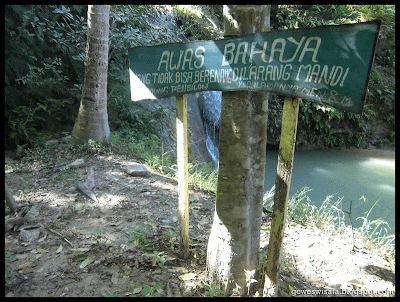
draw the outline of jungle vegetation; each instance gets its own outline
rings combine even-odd
[[[5,5],[5,43],[5,98],[4,125],[6,149],[14,149],[18,145],[28,143],[31,147],[42,143],[56,133],[71,132],[78,113],[83,82],[87,27],[87,5]],[[361,115],[343,112],[303,100],[300,108],[298,140],[299,144],[332,147],[350,146],[361,147],[395,145],[395,116],[394,112],[395,78],[395,5],[273,5],[271,11],[271,30],[280,30],[359,22],[381,18],[382,24],[365,106]],[[112,5],[110,13],[110,39],[108,81],[108,107],[111,132],[128,133],[136,139],[141,140],[160,135],[160,119],[167,113],[163,109],[151,114],[139,105],[130,101],[128,62],[128,49],[135,46],[152,45],[175,42],[184,34],[191,39],[218,39],[222,37],[222,5],[191,5],[187,6],[173,5]],[[274,96],[269,100],[268,136],[278,144],[281,120],[282,100],[280,96]]]

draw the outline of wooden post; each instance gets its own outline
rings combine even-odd
[[[181,95],[176,97],[177,100],[176,104],[177,114],[176,124],[177,134],[177,154],[178,176],[179,211],[180,239],[181,252],[185,260],[189,255],[189,209],[188,186],[188,154],[187,131],[187,95]]]
[[[276,296],[278,291],[278,278],[280,258],[282,242],[284,234],[287,212],[288,199],[291,181],[296,135],[300,98],[295,98],[285,97],[284,101],[281,134],[278,159],[277,172],[274,201],[269,244],[267,252],[266,273],[264,287],[264,296]]]

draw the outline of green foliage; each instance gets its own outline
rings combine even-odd
[[[14,145],[35,140],[40,130],[48,128],[73,126],[79,107],[78,95],[83,82],[87,27],[87,5],[27,5],[23,6],[9,5],[5,7],[5,89],[6,144]],[[153,45],[180,41],[178,37],[182,32],[175,24],[174,18],[164,6],[147,5],[111,6],[110,19],[110,42],[108,87],[111,116],[120,122],[124,120],[136,126],[138,133],[150,126],[147,132],[154,133],[153,124],[141,121],[138,108],[125,111],[130,101],[128,62],[128,48],[141,45]]]
[[[311,213],[310,208],[310,203],[311,201],[307,194],[311,189],[305,186],[300,192],[296,192],[288,201],[288,219],[295,221],[299,223],[306,224],[310,223],[312,220],[310,214]],[[269,190],[264,193],[263,202],[263,207],[269,211],[272,211],[273,207],[275,190],[275,185]]]
[[[160,145],[160,140],[157,136],[153,134],[148,137],[144,137],[141,139],[132,139],[129,146],[133,153],[144,159],[146,164],[151,168],[171,175],[175,175],[175,170],[173,167],[176,163],[176,159],[170,153],[163,156]]]
[[[200,166],[199,164],[188,163],[189,183],[198,187],[199,189],[216,193],[217,191],[217,184],[218,176],[212,163],[207,164],[209,165],[204,165]]]
[[[60,48],[71,35],[77,35],[77,28],[70,30],[69,34],[63,35],[54,30],[57,22],[65,27],[74,26],[71,22],[66,24],[71,18],[76,19],[84,12],[73,6],[73,13],[67,13],[68,9],[62,6],[23,5],[7,5],[5,9],[5,66],[5,142],[12,145],[35,141],[39,131],[70,123],[74,120],[77,110],[74,94],[68,86],[73,87],[76,76],[69,67],[70,56]],[[62,10],[70,18],[59,22],[57,18]],[[75,24],[83,24],[78,20]],[[81,62],[81,70],[83,70],[83,62]],[[71,47],[77,43],[70,43]]]
[[[105,144],[101,141],[95,141],[91,139],[89,139],[87,145],[89,151],[93,153],[96,153],[101,154],[106,152],[106,148]]]
[[[358,13],[355,9],[355,5],[278,5],[273,7],[273,10],[276,10],[276,18],[272,17],[272,28],[277,29],[307,28],[325,25],[330,25],[348,23],[355,23],[358,19]]]
[[[163,155],[160,140],[158,136],[154,134],[148,134],[147,137],[126,125],[129,123],[123,123],[118,131],[111,131],[110,139],[110,143],[117,147],[117,145],[126,146],[134,155],[139,157],[145,161],[146,165],[153,169],[171,176],[175,176],[177,170],[176,157],[170,152]],[[212,163],[205,165],[201,165],[197,163],[188,163],[189,179],[189,183],[203,190],[207,191],[216,192],[217,186],[217,181],[218,177]]]
[[[110,93],[109,97],[111,102],[115,100],[118,104],[122,100],[130,101],[129,70],[129,64],[128,49],[137,46],[148,46],[174,42],[179,42],[179,36],[183,32],[175,26],[175,22],[164,6],[146,5],[112,5],[110,12],[110,36],[108,89]]]
[[[165,297],[165,295],[160,293],[159,291],[163,289],[164,286],[160,283],[156,283],[152,286],[148,285],[146,285],[142,288],[141,286],[137,288],[136,283],[132,282],[130,284],[131,289],[130,292],[131,294],[128,296],[133,297],[137,297],[136,294],[140,292],[141,296],[154,297]]]
[[[374,133],[374,125],[381,124],[386,128],[382,142],[394,143],[394,136],[389,135],[394,131],[395,119],[394,111],[395,91],[395,81],[393,68],[395,64],[395,41],[394,37],[395,31],[395,12],[394,5],[273,5],[271,15],[271,25],[273,29],[308,28],[317,26],[353,23],[380,19],[382,23],[378,44],[375,55],[375,63],[372,69],[364,112],[360,115],[339,111],[327,106],[322,106],[303,100],[300,106],[298,133],[298,143],[305,145],[310,143],[329,148],[347,146],[365,147],[372,143],[378,145]],[[279,126],[274,126],[279,122],[277,116],[281,116],[281,108],[274,106],[274,114],[269,114],[269,125],[276,127],[276,131],[271,131],[270,137],[276,137],[276,133],[280,133]],[[276,104],[276,98],[268,106]]]
[[[56,7],[52,13],[51,19],[47,20],[47,31],[51,34],[52,38],[58,49],[63,55],[66,58],[65,71],[75,83],[83,83],[84,69],[84,63],[86,55],[85,50],[86,50],[87,20],[87,6],[75,6],[67,7],[63,5],[60,7]]]
[[[148,46],[181,41],[178,36],[183,32],[177,27],[175,21],[166,7],[158,5],[112,5],[110,15],[110,29],[112,32],[110,36],[114,51],[119,52],[123,51],[127,54],[128,48],[139,46]],[[124,45],[126,50],[122,50]]]
[[[129,60],[128,53],[129,48],[137,46],[146,46],[177,42],[183,31],[177,27],[174,19],[165,6],[151,5],[112,5],[110,13],[110,41],[108,87],[108,107],[111,127],[120,131],[125,136],[131,138],[132,152],[139,152],[139,156],[143,158],[151,166],[163,166],[162,159],[157,157],[162,153],[155,150],[159,145],[160,130],[162,126],[162,121],[166,113],[162,106],[157,110],[149,111],[140,104],[130,100]],[[145,152],[147,142],[151,146],[149,152]]]
[[[73,126],[79,107],[79,95],[83,82],[87,27],[87,5],[5,5],[5,144],[14,146],[28,142],[34,143],[42,130]],[[377,19],[383,20],[370,81],[364,113],[359,117],[302,101],[299,124],[299,139],[303,144],[314,143],[328,147],[350,145],[365,146],[374,135],[371,125],[380,123],[388,129],[377,141],[394,143],[394,132],[395,120],[394,107],[395,81],[393,69],[395,65],[395,5],[272,5],[271,23],[272,29],[304,28],[330,24],[342,24]],[[183,33],[198,39],[219,39],[223,34],[218,28],[222,19],[221,5],[112,5],[110,13],[110,39],[108,89],[108,107],[111,126],[115,129],[131,129],[136,139],[158,135],[164,111],[150,112],[138,104],[130,101],[128,48],[136,46],[155,45],[180,41]],[[276,96],[269,103],[268,136],[278,142],[280,132],[282,100]],[[155,166],[158,160],[149,159]]]
[[[360,14],[364,20],[370,20],[379,19],[382,21],[380,34],[380,38],[378,42],[378,47],[375,55],[375,59],[379,65],[394,68],[395,66],[395,5],[358,5],[357,8]]]
[[[384,120],[388,125],[390,129],[394,130],[395,122],[394,114],[395,102],[395,79],[394,70],[379,65],[372,69],[371,74],[368,93],[367,96],[367,100],[371,107],[376,113],[377,118]]]
[[[105,296],[108,297],[120,297],[120,294],[116,292],[112,291],[109,291],[105,293]]]
[[[140,293],[144,296],[151,297],[166,297],[158,291],[162,289],[163,289],[164,286],[160,283],[157,283],[153,286],[145,285],[141,291]]]
[[[337,210],[341,207],[343,198],[337,198],[336,202],[332,202],[333,195],[331,195],[326,197],[321,206],[317,208],[313,207],[314,211],[313,216],[316,226],[321,229],[325,229],[330,226],[334,226],[338,231],[344,225],[338,224],[341,220],[343,223],[343,215],[342,217],[343,212]]]
[[[147,138],[152,139],[157,139],[151,136],[156,136],[159,141],[158,136],[160,136],[160,131],[163,126],[163,121],[169,110],[161,107],[152,111],[146,109],[139,103],[124,99],[123,100],[120,95],[111,100],[109,107],[113,111],[109,114],[114,118],[110,121],[110,125],[121,133],[125,137],[132,137],[135,139],[139,140]]]
[[[151,235],[151,225],[147,224],[143,225],[140,225],[132,229],[128,234],[128,235],[133,239],[128,242],[128,244],[140,245],[139,244],[145,243],[145,239]]]
[[[307,100],[303,100],[300,104],[298,127],[297,143],[301,146],[311,144],[331,148],[335,147],[352,146],[360,147],[368,145],[366,139],[370,137],[372,133],[371,124],[375,124],[378,118],[385,119],[388,126],[388,131],[394,131],[394,124],[395,118],[393,114],[386,116],[380,114],[379,109],[375,109],[375,105],[369,104],[365,105],[363,113],[360,115],[341,111],[329,106],[322,106]],[[278,145],[282,112],[283,97],[275,96],[269,103],[268,135],[269,141],[274,140],[276,145]],[[392,110],[387,107],[386,110]]]
[[[151,253],[150,255],[152,258],[152,265],[155,266],[164,267],[164,266],[167,261],[171,261],[176,259],[172,257],[168,257],[164,255],[164,252],[160,252],[154,251],[152,255]]]
[[[226,293],[222,290],[218,288],[215,282],[213,282],[209,285],[211,286],[205,285],[203,285],[203,286],[205,290],[205,296],[208,297],[222,297],[226,296]]]
[[[176,18],[182,22],[182,27],[186,36],[193,36],[197,40],[214,40],[223,38],[223,33],[214,23],[208,16],[213,16],[213,19],[220,19],[222,22],[222,13],[221,8],[216,5],[174,5],[174,14]]]
[[[303,99],[300,105],[300,107],[298,126],[300,137],[299,143],[302,144],[312,143],[318,145],[322,145],[328,147],[341,147],[347,143],[344,129],[345,129],[348,122],[346,122],[346,113],[343,112],[328,106],[322,106]],[[353,131],[358,130],[354,126],[352,130]]]

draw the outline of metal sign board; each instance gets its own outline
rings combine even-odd
[[[214,41],[200,41],[133,48],[129,50],[130,64],[131,99],[135,101],[167,97],[210,90],[230,91],[239,90],[248,90],[268,92],[294,97],[298,97],[347,111],[358,113],[362,111],[380,25],[380,20],[347,25],[323,26],[310,29],[304,29],[268,32]]]

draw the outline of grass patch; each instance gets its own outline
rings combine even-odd
[[[339,198],[334,202],[333,195],[328,195],[319,207],[313,205],[311,199],[306,194],[313,189],[305,187],[290,197],[288,204],[288,219],[306,226],[315,226],[323,230],[336,234],[343,234],[348,226],[345,223],[345,217],[347,213],[341,209],[342,205],[343,197]],[[388,234],[389,226],[387,222],[381,219],[369,220],[369,216],[378,201],[377,200],[368,212],[365,217],[358,217],[354,220],[363,220],[362,226],[358,228],[354,228],[354,237],[362,241],[366,248],[380,251],[387,255],[391,258],[395,253],[395,234]],[[275,186],[264,194],[263,203],[264,208],[270,211],[273,209]],[[365,197],[361,197],[360,201],[366,202]]]
[[[215,170],[213,163],[209,163],[206,165],[192,164],[191,162],[188,166],[189,176],[189,183],[199,188],[204,191],[212,192],[216,194],[217,190],[217,185],[218,175]]]
[[[135,136],[135,132],[130,133],[127,129],[125,129],[118,131],[112,131],[110,135],[110,143],[116,148],[121,150],[125,147],[127,147],[127,152],[140,158],[144,161],[147,166],[156,171],[167,174],[171,176],[175,176],[175,169],[172,167],[176,166],[176,160],[170,153],[164,154],[162,152],[160,139],[156,134],[152,134],[147,137],[139,137]]]
[[[323,230],[329,231],[333,234],[341,234],[345,232],[346,227],[345,220],[346,214],[342,209],[343,197],[334,199],[334,195],[328,195],[319,207],[315,206],[307,194],[312,190],[308,186],[304,188],[289,198],[288,209],[288,219],[306,226],[315,226]],[[156,171],[168,174],[170,176],[175,177],[177,170],[176,159],[169,154],[165,155],[162,154],[160,139],[155,135],[138,140],[131,136],[129,139],[121,137],[120,132],[112,132],[110,142],[128,144],[130,152],[143,159],[148,166]],[[394,250],[395,235],[388,234],[389,224],[381,219],[373,220],[369,220],[369,216],[376,204],[375,203],[365,217],[352,218],[353,221],[362,219],[363,223],[360,228],[354,228],[355,238],[361,239],[365,246],[370,249],[376,249],[394,256]],[[205,191],[217,193],[217,184],[218,176],[215,172],[212,164],[205,165],[201,165],[197,163],[188,163],[189,177],[189,183]],[[264,194],[263,203],[265,209],[272,211],[275,189],[275,185],[271,189]]]
[[[369,211],[365,217],[359,217],[355,220],[361,219],[363,223],[359,229],[360,233],[364,235],[362,238],[364,239],[364,242],[372,248],[377,248],[384,252],[393,253],[394,255],[395,249],[395,234],[387,234],[390,227],[387,222],[381,219],[378,219],[370,221],[368,218],[374,207],[377,205],[378,201],[376,201]],[[366,199],[363,196],[362,199]]]
[[[176,159],[171,152],[163,153],[160,139],[157,135],[153,134],[147,137],[143,137],[139,139],[133,135],[127,135],[128,131],[112,131],[110,138],[110,143],[119,150],[118,144],[120,146],[124,145],[128,147],[128,152],[142,159],[148,167],[157,172],[166,174],[171,177],[176,177],[178,169],[176,163]],[[200,164],[196,162],[188,163],[189,181],[190,184],[202,190],[216,193],[217,187],[217,175],[212,163],[206,164]]]

